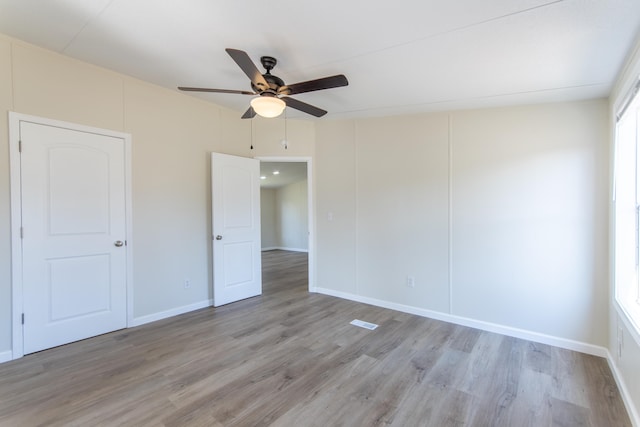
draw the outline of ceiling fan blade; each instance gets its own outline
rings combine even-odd
[[[278,92],[282,94],[290,95],[338,87],[347,86],[348,84],[348,80],[343,74],[337,75],[288,85],[281,87]]]
[[[269,85],[248,55],[245,51],[234,49],[227,48],[226,51],[238,65],[249,78],[254,85],[262,90],[268,89]]]
[[[250,119],[254,117],[255,117],[256,113],[253,107],[249,107],[249,109],[243,114],[241,118],[244,119]]]
[[[235,94],[252,95],[256,95],[256,93],[248,91],[235,90],[217,89],[208,88],[186,87],[178,87],[179,90],[184,91],[203,92],[224,93]]]
[[[290,107],[306,113],[312,115],[316,117],[321,117],[328,113],[326,111],[312,105],[303,102],[293,98],[287,97],[283,97],[282,100]]]

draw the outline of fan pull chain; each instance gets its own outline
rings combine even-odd
[[[254,149],[253,144],[253,124],[254,118],[252,118],[250,119],[251,125],[251,141],[250,150],[252,150]]]
[[[285,116],[284,118],[285,130],[284,149],[286,150],[288,149],[288,145],[287,128],[287,112],[285,108]]]

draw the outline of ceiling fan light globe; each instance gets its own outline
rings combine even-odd
[[[266,118],[273,118],[279,116],[284,110],[286,106],[285,102],[277,97],[271,96],[258,96],[260,97],[253,98],[250,103],[255,112],[259,115]]]

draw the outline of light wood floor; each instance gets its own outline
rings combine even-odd
[[[209,308],[135,328],[120,331],[34,354],[0,366],[0,426],[72,425],[77,426],[373,426],[378,425],[411,426],[583,426],[602,427],[631,425],[605,359],[308,292],[306,254],[272,251],[264,254],[264,295],[219,308]],[[381,325],[374,332],[348,324],[355,318]]]

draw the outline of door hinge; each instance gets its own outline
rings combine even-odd
[[[24,231],[23,227],[20,227],[20,238],[23,239],[24,237]]]
[[[23,326],[25,322],[25,315],[26,314],[22,313],[21,319]]]
[[[23,141],[19,140],[18,145],[18,149],[21,154],[22,151],[22,142]]]

